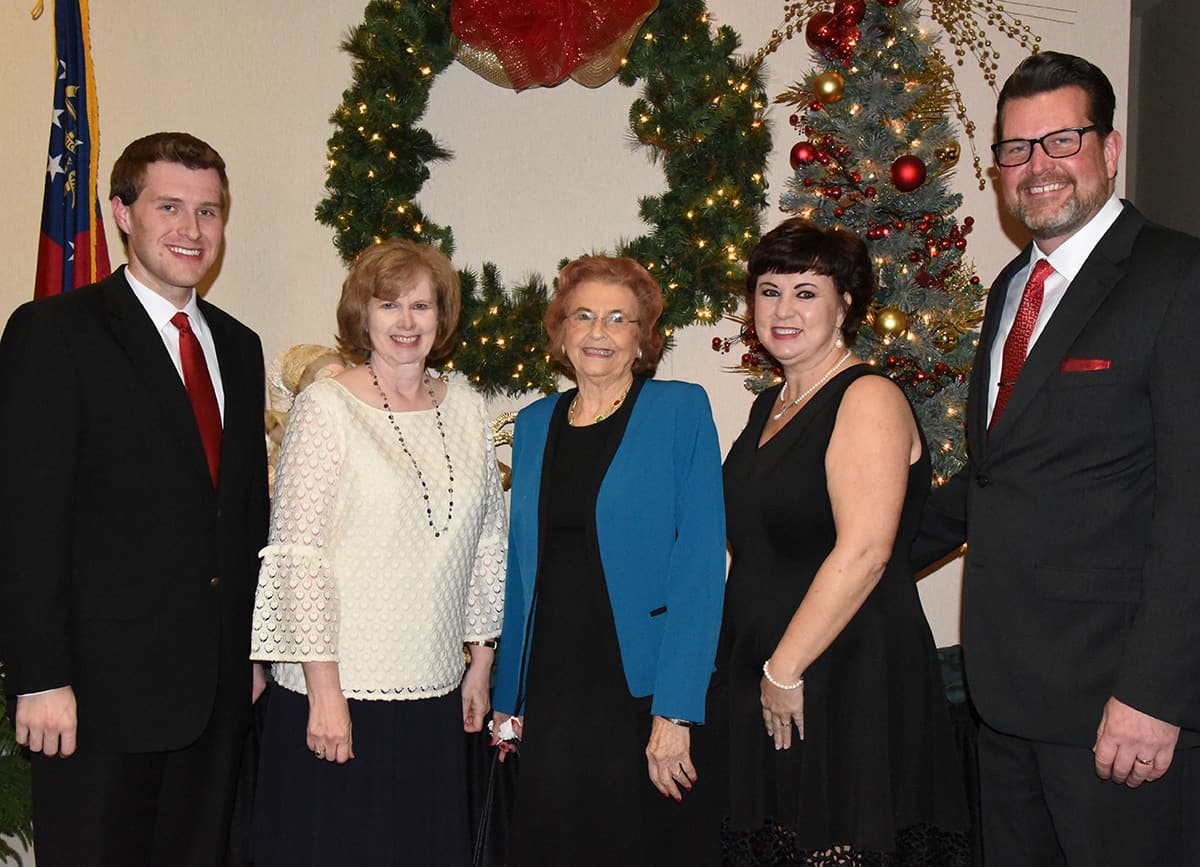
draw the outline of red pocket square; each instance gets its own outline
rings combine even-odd
[[[1107,359],[1085,358],[1064,358],[1060,364],[1060,371],[1065,372],[1079,372],[1094,371],[1110,369],[1112,365],[1111,360]]]

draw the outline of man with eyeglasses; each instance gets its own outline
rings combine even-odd
[[[963,633],[967,680],[982,723],[979,739],[983,847],[988,866],[1200,865],[1196,812],[1200,801],[1200,501],[1191,480],[1200,431],[1200,380],[1192,356],[1200,309],[1200,240],[1153,224],[1114,193],[1122,137],[1112,127],[1115,97],[1104,72],[1080,57],[1044,51],[1021,62],[1000,93],[994,157],[1005,205],[1034,239],[992,284],[968,397],[969,465],[932,497],[914,554],[918,563],[933,562],[965,542]]]

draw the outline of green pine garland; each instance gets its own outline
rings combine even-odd
[[[10,844],[9,840],[16,840],[27,849],[32,846],[32,812],[30,798],[30,767],[27,753],[16,744],[12,723],[8,720],[2,670],[0,666],[0,862],[22,864],[22,858]]]
[[[662,327],[669,338],[675,329],[696,323],[712,324],[736,309],[744,276],[742,263],[760,236],[759,215],[766,205],[764,171],[772,140],[763,115],[767,102],[758,68],[733,56],[740,39],[730,27],[711,28],[704,0],[661,0],[633,44],[617,78],[624,87],[641,82],[641,94],[630,107],[629,122],[634,140],[664,171],[669,188],[664,194],[640,198],[640,215],[651,231],[615,245],[616,253],[640,260],[663,285],[665,305]],[[416,200],[434,161],[451,159],[451,152],[417,124],[425,113],[433,80],[454,60],[456,45],[449,23],[449,0],[375,0],[367,5],[364,19],[342,45],[354,58],[353,81],[331,119],[337,128],[328,143],[327,197],[316,208],[317,219],[335,228],[335,245],[347,264],[366,246],[389,236],[436,242],[450,257],[454,254],[453,230],[428,218]],[[480,272],[461,270],[464,297],[460,347],[450,365],[464,372],[481,392],[515,395],[534,390],[553,392],[557,376],[546,354],[541,323],[549,295],[545,281],[537,275],[516,286],[505,287],[495,266],[485,261]]]

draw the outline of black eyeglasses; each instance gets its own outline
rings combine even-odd
[[[1097,132],[1101,129],[1097,124],[1080,128],[1068,128],[1052,132],[1036,139],[1010,139],[991,145],[996,164],[1001,167],[1016,167],[1027,163],[1032,157],[1035,145],[1040,145],[1047,156],[1057,159],[1073,156],[1081,150],[1083,135],[1089,132]]]

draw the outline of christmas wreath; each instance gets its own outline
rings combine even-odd
[[[642,85],[629,110],[629,127],[636,145],[665,170],[667,192],[640,198],[640,216],[650,230],[640,237],[615,243],[616,253],[636,258],[661,281],[666,305],[661,324],[669,339],[674,329],[695,323],[712,323],[736,309],[744,277],[742,263],[760,236],[759,216],[766,203],[765,163],[772,144],[763,113],[768,103],[756,62],[735,57],[739,37],[729,26],[712,27],[704,0],[661,0],[639,29],[629,26],[620,34],[629,51],[616,59],[617,79],[624,86]],[[407,237],[435,242],[453,257],[453,230],[428,218],[416,200],[434,162],[451,159],[451,152],[420,126],[435,78],[459,56],[490,59],[499,59],[511,86],[551,83],[587,61],[576,53],[524,66],[508,63],[512,40],[497,49],[499,18],[489,22],[486,8],[476,10],[474,33],[485,32],[491,41],[465,46],[453,27],[450,0],[373,0],[342,46],[354,58],[353,81],[331,119],[337,128],[328,142],[327,196],[317,205],[317,219],[335,229],[336,248],[348,263],[366,246],[387,237]],[[548,296],[546,281],[535,276],[516,286],[504,286],[495,266],[485,261],[479,272],[461,270],[464,299],[460,346],[452,363],[484,393],[552,392],[557,378],[544,349],[541,323]],[[554,73],[540,79],[527,75],[530,68]]]

